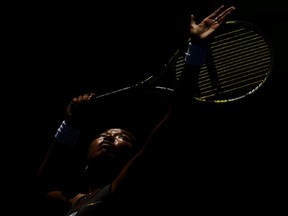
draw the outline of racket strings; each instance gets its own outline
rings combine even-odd
[[[197,99],[205,101],[222,102],[230,101],[242,98],[258,89],[265,81],[271,69],[271,49],[264,37],[254,28],[250,26],[228,25],[225,29],[216,36],[211,44],[210,52],[205,63],[201,69],[198,82],[199,88],[199,92],[196,97]],[[175,67],[175,71],[176,79],[179,79],[183,70],[184,60],[184,55],[178,57]]]

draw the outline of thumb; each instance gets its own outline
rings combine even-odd
[[[192,14],[191,13],[190,24],[193,25],[196,23],[195,18],[196,17]]]

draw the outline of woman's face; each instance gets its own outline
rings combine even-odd
[[[105,131],[97,136],[91,143],[89,147],[88,155],[88,159],[90,159],[99,156],[120,157],[131,154],[131,152],[133,152],[136,142],[135,138],[128,132],[122,129],[118,128],[113,128]]]

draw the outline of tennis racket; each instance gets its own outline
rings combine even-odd
[[[262,86],[267,80],[272,70],[273,62],[273,56],[272,47],[266,35],[255,25],[251,23],[240,21],[227,21],[216,33],[211,44],[206,60],[200,71],[198,86],[199,91],[195,96],[196,99],[204,102],[223,103],[238,100],[252,94]],[[173,70],[177,80],[179,79],[183,70],[184,60],[185,55],[184,51],[178,50],[177,55],[174,61]]]
[[[255,25],[251,23],[240,21],[228,21],[219,28],[214,36],[205,62],[201,69],[198,82],[198,87],[199,91],[193,96],[198,100],[204,102],[223,103],[238,100],[252,94],[260,88],[267,80],[271,72],[273,64],[273,56],[272,47],[266,35]],[[184,67],[185,52],[187,51],[187,47],[178,49],[164,66],[154,74],[142,81],[133,85],[105,94],[97,96],[100,97],[121,93],[145,87],[145,91],[156,91],[162,93],[166,93],[173,92],[173,87],[180,78]]]

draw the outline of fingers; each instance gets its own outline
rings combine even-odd
[[[76,97],[75,96],[72,100],[72,103],[81,103],[83,101],[89,101],[95,98],[96,98],[96,94],[94,93],[85,93],[87,94],[80,95]]]
[[[220,24],[224,21],[228,14],[229,15],[234,9],[235,11],[235,7],[233,6],[232,6],[228,8],[223,11],[224,7],[224,5],[221,6],[215,11],[210,15],[207,17],[214,20],[214,22],[218,22]]]
[[[95,99],[97,95],[95,94],[97,93],[90,93],[89,98],[90,100]]]
[[[190,24],[193,25],[197,22],[195,22],[195,17],[192,13],[191,15]]]
[[[92,99],[97,96],[96,95],[95,93],[91,93],[89,94],[84,94],[83,96],[83,100],[86,100],[87,101]]]
[[[208,16],[208,18],[212,19],[216,19],[214,18],[217,17],[220,13],[224,7],[224,5],[222,5],[217,9],[212,13],[212,14]]]
[[[224,21],[226,19],[227,15],[228,15],[236,8],[232,6],[233,7],[230,7],[225,10],[221,13],[219,14],[221,15],[219,15],[215,18],[217,22],[218,21],[220,23]]]

